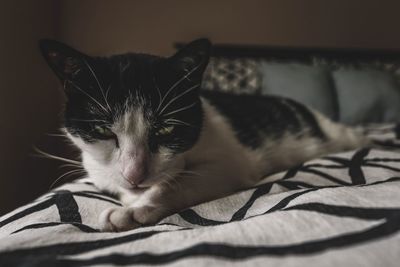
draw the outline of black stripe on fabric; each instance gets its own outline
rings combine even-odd
[[[298,186],[292,184],[288,184],[276,183],[278,185],[286,189],[287,189],[287,191],[295,190],[300,189],[302,188],[296,187]]]
[[[191,228],[179,228],[181,229],[171,230],[172,231],[166,230],[156,231],[152,230],[141,232],[128,234],[123,236],[119,236],[111,238],[106,238],[95,240],[90,241],[72,242],[34,247],[28,248],[18,249],[11,251],[0,251],[0,263],[5,259],[13,259],[17,260],[25,257],[29,259],[40,258],[51,258],[56,257],[62,255],[74,255],[109,247],[145,239],[152,236],[159,234],[171,232],[188,230]]]
[[[291,201],[298,197],[308,193],[311,192],[318,190],[320,188],[312,188],[314,189],[310,189],[295,193],[288,196],[281,200],[275,205],[263,214],[267,214],[275,211],[280,210],[287,206]]]
[[[347,167],[349,164],[350,160],[346,158],[343,158],[335,156],[326,156],[322,158],[328,160],[341,164],[342,164],[342,165]]]
[[[378,145],[376,146],[381,147],[385,149],[396,149],[400,148],[400,144],[397,143],[396,144],[394,140],[373,140],[373,144]]]
[[[288,181],[282,180],[281,181],[277,181],[276,183],[287,188],[291,190],[294,190],[308,188],[314,188],[317,187],[313,185],[305,182],[300,181],[286,180]]]
[[[312,163],[314,164],[309,164],[305,165],[305,168],[319,168],[336,169],[343,169],[348,167],[346,166],[340,165],[328,164],[324,164]]]
[[[26,216],[36,212],[41,211],[53,205],[54,205],[54,200],[51,198],[44,201],[25,209],[7,218],[0,222],[0,227],[2,227],[12,222],[22,218]]]
[[[322,189],[342,187],[337,185],[332,186],[314,187],[310,189],[301,191],[290,195],[281,200],[273,207],[269,210],[261,214],[255,215],[245,218],[244,218],[247,212],[251,207],[256,200],[264,195],[260,193],[255,194],[256,190],[252,195],[247,203],[234,214],[229,222],[235,221],[239,220],[248,219],[266,214],[274,211],[283,209],[285,207],[294,199],[302,195],[310,192],[317,191]],[[222,221],[218,221],[210,219],[205,218],[201,216],[192,209],[188,209],[178,214],[184,219],[184,220],[192,224],[196,225],[205,226],[209,226],[220,225],[228,222]],[[393,177],[383,181],[378,181],[373,183],[367,184],[357,185],[360,186],[367,186],[390,182],[400,181],[400,177]],[[267,188],[274,183],[266,183],[265,186]],[[279,181],[282,182],[291,182],[289,181]],[[293,183],[297,183],[294,180]],[[261,188],[262,185],[257,188]]]
[[[261,214],[254,215],[243,219],[244,220],[251,219],[251,218],[260,216],[273,212],[273,211],[282,210],[293,200],[298,197],[308,193],[324,189],[335,188],[339,188],[343,186],[333,185],[331,186],[326,186],[315,188],[313,188],[295,193],[292,194],[279,201],[276,205],[267,211]],[[391,177],[391,178],[384,180],[368,184],[356,185],[353,187],[366,187],[381,184],[400,181],[400,177]]]
[[[273,184],[272,183],[268,183],[260,186],[254,191],[247,202],[233,214],[230,220],[231,221],[235,221],[243,219],[248,211],[256,200],[260,197],[264,195],[269,193],[271,189]]]
[[[393,167],[385,165],[374,163],[365,163],[364,166],[373,167],[381,168],[386,169],[393,171],[400,172],[400,169],[398,168]]]
[[[370,150],[370,149],[366,148],[358,151],[353,155],[349,163],[349,175],[352,181],[352,184],[356,185],[361,184],[365,184],[366,182],[364,174],[361,168],[362,165],[364,161],[364,158],[369,154]]]
[[[282,209],[285,207],[294,199],[302,195],[306,194],[310,192],[317,191],[323,189],[336,188],[343,187],[341,186],[323,186],[325,187],[314,188],[296,193],[293,194],[283,199],[277,204],[272,208],[263,214],[271,213],[270,212],[278,210],[288,210],[286,209]],[[400,181],[400,177],[391,177],[391,178],[381,181],[377,181],[373,183],[367,184],[357,185],[361,187],[369,186],[386,183],[389,182],[396,182]]]
[[[188,209],[178,214],[186,221],[190,223],[195,225],[206,226],[212,226],[219,225],[231,222],[260,216],[286,207],[290,202],[292,200],[300,196],[309,192],[314,191],[321,189],[322,188],[314,188],[312,189],[306,190],[292,194],[279,201],[277,204],[267,211],[261,214],[255,215],[245,218],[244,217],[251,206],[255,201],[255,200],[266,194],[254,194],[250,197],[251,201],[247,202],[250,204],[246,204],[241,208],[245,208],[243,210],[239,209],[232,217],[230,221],[218,221],[210,219],[205,218],[201,216],[192,209]]]
[[[300,165],[293,167],[285,172],[285,173],[281,179],[277,180],[278,181],[289,179],[294,177],[302,167],[303,165],[304,164],[300,164]],[[256,185],[248,188],[245,190],[257,189],[262,186],[269,184],[273,185],[277,182],[275,181],[271,181],[273,182],[266,182],[262,184]],[[268,178],[266,177],[272,174],[265,174],[259,178],[259,181]]]
[[[231,221],[235,221],[243,219],[247,212],[258,198],[270,192],[271,189],[274,183],[270,182],[254,187],[256,189],[251,196],[247,202],[237,211],[232,215]],[[180,216],[188,222],[193,224],[205,226],[216,225],[228,222],[223,222],[210,220],[202,217],[192,210],[189,215],[189,213],[184,217]],[[300,169],[302,168],[302,164],[292,168],[287,171],[282,179],[289,179],[295,176]],[[278,184],[280,183],[275,183]]]
[[[386,218],[398,215],[400,215],[400,208],[375,208],[353,207],[327,204],[311,202],[309,203],[296,205],[283,209],[284,211],[295,210],[300,210],[311,211],[320,213],[327,214],[339,217],[351,217],[359,219],[370,220],[377,220]]]
[[[63,190],[54,195],[53,198],[57,207],[60,217],[60,222],[78,223],[82,223],[82,219],[80,214],[79,212],[79,208],[71,192],[67,190]]]
[[[101,196],[92,195],[85,193],[77,192],[72,193],[77,196],[88,198],[100,200],[104,201],[120,206],[122,206],[122,204],[116,201],[112,200],[108,198],[100,197]]]
[[[84,191],[69,191],[74,195],[84,197],[101,200],[104,201],[120,206],[122,206],[122,204],[116,200],[115,200],[114,196],[111,195],[107,193],[103,192],[91,191],[86,191],[88,190]],[[58,190],[60,191],[55,191],[52,193],[57,194],[60,192],[63,192],[63,190]]]
[[[121,244],[127,242],[131,242],[149,237],[155,234],[166,232],[174,232],[172,231],[149,231],[115,238],[81,242],[75,242],[64,244],[46,246],[5,252],[0,253],[0,261],[1,263],[3,258],[4,260],[21,261],[25,256],[31,261],[34,254],[36,256],[36,260],[44,260],[51,259],[52,262],[57,255],[73,255],[89,251]],[[379,181],[375,183],[381,183],[399,181],[400,177],[393,177],[385,181]],[[398,222],[400,218],[399,214],[390,214],[387,218],[391,218],[395,215],[397,216],[396,226],[400,226]],[[188,230],[188,228],[184,228],[173,231]],[[368,212],[369,209],[363,208],[363,212]],[[303,193],[301,194],[307,193],[307,190],[295,194]],[[294,199],[293,195],[286,198]],[[368,184],[358,186],[370,186]],[[277,205],[286,206],[278,203]],[[375,208],[374,212],[379,209]],[[339,186],[331,186],[335,188]],[[318,245],[314,247],[318,249]],[[291,253],[289,250],[287,254]],[[318,188],[314,189],[318,191]],[[278,210],[275,207],[274,210]]]
[[[223,221],[217,221],[205,218],[196,213],[195,211],[191,209],[187,209],[178,213],[179,216],[186,221],[190,223],[195,225],[206,226],[210,226],[224,224],[228,222]]]
[[[370,161],[375,162],[400,162],[400,158],[369,158],[364,161],[365,162],[372,162]]]
[[[63,223],[57,222],[49,222],[47,223],[39,223],[27,225],[11,233],[12,234],[18,233],[24,231],[24,230],[33,229],[37,229],[49,227],[56,226],[61,224]]]
[[[45,223],[39,223],[27,225],[11,233],[12,234],[18,233],[26,230],[35,229],[40,229],[45,228],[62,225],[71,225],[86,233],[90,233],[99,232],[99,230],[97,230],[87,225],[78,223],[74,223],[54,222],[47,222]]]
[[[194,245],[190,247],[162,254],[157,254],[145,252],[132,255],[120,254],[116,253],[103,256],[98,256],[88,259],[79,260],[79,259],[42,258],[36,259],[29,258],[30,264],[35,260],[41,264],[40,266],[83,266],[107,264],[125,265],[142,264],[155,265],[166,264],[191,257],[215,257],[220,259],[233,260],[242,260],[262,256],[309,255],[336,248],[345,248],[354,245],[372,241],[393,235],[400,230],[400,214],[397,213],[388,217],[388,220],[378,225],[362,230],[317,240],[313,240],[292,245],[270,246],[245,246],[225,244],[206,242]],[[22,259],[8,258],[6,263],[14,263]]]
[[[394,176],[396,177],[392,177],[385,180],[382,180],[371,183],[366,184],[362,185],[360,185],[361,187],[366,186],[374,185],[379,184],[390,182],[396,182],[400,181],[400,177]]]
[[[334,183],[341,185],[351,185],[351,183],[344,181],[330,175],[319,170],[303,168],[300,171],[302,172],[311,173],[321,177],[322,178],[326,179]]]
[[[303,164],[301,164],[292,168],[287,171],[282,179],[283,180],[289,179],[294,177],[301,169],[302,167],[303,169]]]

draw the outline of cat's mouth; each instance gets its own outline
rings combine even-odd
[[[148,175],[145,179],[141,180],[140,183],[134,183],[124,178],[122,178],[122,183],[121,185],[125,188],[129,190],[135,191],[140,190],[144,190],[148,189],[153,186],[164,182],[167,180],[172,180],[179,171],[178,169],[168,168],[167,168],[156,173]]]
[[[138,184],[132,183],[128,181],[125,179],[123,179],[122,186],[127,189],[134,191],[141,190],[145,190],[162,181],[161,175],[156,175],[152,177],[147,177],[142,181]]]
[[[144,182],[139,184],[131,183],[125,179],[123,180],[122,186],[127,189],[135,191],[138,190],[142,190],[147,189],[151,187],[152,186],[145,183]]]

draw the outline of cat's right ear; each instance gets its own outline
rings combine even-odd
[[[51,68],[62,82],[69,80],[74,80],[74,78],[80,71],[84,69],[84,65],[88,57],[88,56],[60,42],[54,40],[44,39],[39,41],[39,46],[43,56]]]

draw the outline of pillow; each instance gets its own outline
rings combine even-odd
[[[232,59],[224,58],[212,58],[204,74],[202,85],[202,88],[209,90],[216,90],[220,91],[240,94],[243,93],[248,93],[250,94],[259,93],[261,86],[261,77],[258,68],[258,63],[256,60],[245,58]]]
[[[377,122],[393,122],[400,121],[400,90],[394,76],[387,72],[370,69],[339,69],[332,74],[338,97],[339,109],[339,117],[340,121],[349,124],[355,124]]]
[[[291,98],[297,101],[313,108],[321,112],[330,118],[336,120],[338,116],[336,95],[333,86],[331,77],[329,71],[325,68],[321,67],[317,67],[296,63],[284,63],[262,62],[260,67],[260,71],[262,75],[262,93],[265,94],[281,96]]]

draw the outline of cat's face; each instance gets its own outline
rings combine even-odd
[[[192,42],[173,56],[168,58],[164,58],[140,54],[127,54],[108,57],[89,57],[63,44],[48,40],[41,41],[40,47],[45,58],[62,83],[67,97],[65,109],[65,129],[69,137],[82,151],[83,163],[91,178],[105,184],[121,186],[127,188],[148,187],[154,184],[168,179],[183,170],[185,164],[182,154],[194,146],[201,132],[202,124],[202,110],[199,94],[202,75],[208,62],[210,43],[203,39]]]

